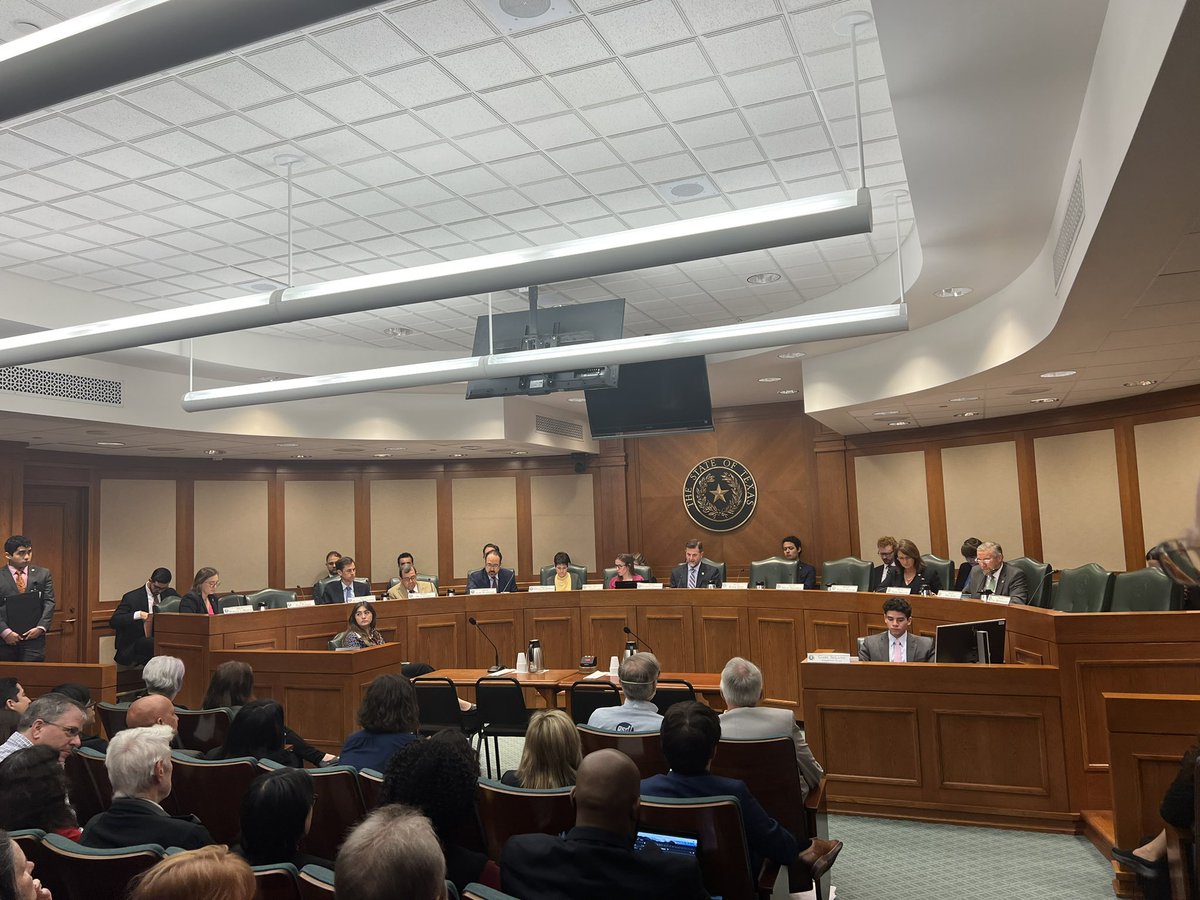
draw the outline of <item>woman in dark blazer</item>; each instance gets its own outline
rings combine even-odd
[[[191,589],[183,597],[180,602],[179,613],[196,613],[213,615],[222,613],[218,602],[211,597],[220,583],[219,572],[213,567],[204,567],[197,572]]]
[[[890,570],[889,575],[881,583],[877,591],[885,593],[889,587],[907,587],[911,594],[936,593],[942,589],[937,573],[931,570],[927,570],[919,550],[911,540],[902,539],[897,542],[896,559],[899,567]]]

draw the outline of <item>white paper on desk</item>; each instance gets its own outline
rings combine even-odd
[[[938,597],[953,599],[962,599],[962,592],[953,590],[940,590],[936,593]]]
[[[637,582],[637,589],[662,589],[664,585],[660,582],[649,582],[643,581],[641,582]]]
[[[302,600],[298,601],[290,601],[286,604],[288,608],[294,608],[311,607],[315,605],[314,600]]]
[[[992,594],[985,602],[1002,605],[1011,605],[1011,596]]]
[[[586,676],[584,680],[596,680],[610,676],[609,673],[605,671],[597,671]]]
[[[553,592],[556,588],[552,585],[530,585],[527,589],[528,593],[541,592]]]
[[[234,614],[251,613],[255,611],[253,605],[240,605],[238,606],[225,607],[222,611],[223,615]]]
[[[858,585],[837,584],[833,584],[826,587],[826,591],[837,592],[858,592],[859,590]]]
[[[595,591],[604,589],[604,584],[582,584],[582,590],[587,591]]]
[[[746,582],[725,582],[720,586],[724,589],[748,589],[750,583]]]
[[[886,589],[885,593],[889,595],[909,595],[912,593],[910,587],[898,586],[890,586]]]
[[[797,591],[805,589],[805,585],[801,583],[778,583],[775,587],[776,590],[786,590]]]
[[[468,592],[472,595],[491,595],[497,593],[497,589],[489,587],[487,588],[473,588]]]
[[[500,677],[515,674],[518,670],[511,668],[506,668],[493,673],[489,673],[484,677]]]

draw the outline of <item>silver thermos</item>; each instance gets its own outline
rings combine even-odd
[[[543,652],[539,639],[531,639],[528,644],[527,657],[530,673],[536,673],[543,670]]]
[[[633,655],[637,652],[637,642],[633,640],[626,640],[625,645],[624,656],[627,658]]]

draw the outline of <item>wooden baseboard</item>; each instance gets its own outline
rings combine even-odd
[[[942,824],[978,826],[1059,834],[1079,834],[1081,829],[1080,816],[1069,813],[1046,813],[997,812],[986,816],[977,809],[957,809],[942,807],[918,808],[873,802],[837,800],[831,799],[828,803],[828,813],[880,817]]]

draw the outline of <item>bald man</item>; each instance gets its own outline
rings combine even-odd
[[[695,900],[709,897],[702,884],[698,862],[694,858],[666,854],[653,845],[634,851],[639,806],[640,774],[630,757],[616,750],[606,749],[589,753],[580,766],[571,796],[576,812],[576,825],[562,838],[537,833],[511,837],[504,847],[501,865],[503,891],[519,897],[536,897],[540,900],[606,900],[617,895],[626,900]]]
[[[126,716],[126,723],[129,728],[147,727],[155,725],[167,725],[177,734],[179,721],[172,702],[164,696],[153,694],[136,699],[128,708]]]

